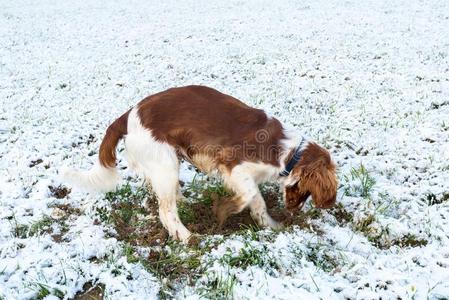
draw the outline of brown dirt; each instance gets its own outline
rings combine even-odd
[[[51,236],[54,242],[59,243],[61,243],[63,240],[63,234],[52,234]]]
[[[113,204],[112,220],[118,235],[118,240],[123,240],[134,246],[151,246],[165,244],[169,238],[167,231],[163,228],[158,216],[158,207],[156,199],[150,199],[148,212],[137,204],[123,203]],[[229,235],[244,228],[252,227],[256,230],[260,229],[250,216],[249,209],[246,209],[240,213],[229,217],[224,223],[222,227],[219,227],[217,219],[213,212],[212,206],[201,202],[194,202],[196,203],[183,204],[189,207],[193,214],[192,220],[183,220],[183,222],[188,229],[195,234],[202,235],[209,235],[216,234]],[[282,223],[287,228],[296,225],[305,230],[312,230],[317,233],[321,232],[317,226],[313,225],[310,221],[320,217],[320,212],[316,208],[306,212],[292,212],[288,211],[282,207],[279,198],[278,193],[274,191],[267,191],[264,195],[269,213],[276,220]],[[134,214],[129,220],[119,213],[122,209],[131,210],[140,210],[145,218],[143,222],[138,220]],[[229,197],[221,197],[212,197],[214,201],[226,201]],[[194,236],[192,243],[197,244],[199,240],[198,236]]]
[[[69,204],[57,204],[51,207],[59,208],[65,212],[67,217],[70,215],[79,215],[81,214],[81,210],[79,208],[75,208],[73,207]]]
[[[66,197],[71,193],[71,189],[68,189],[67,187],[60,185],[56,187],[52,186],[48,186],[49,191],[50,189],[51,196],[57,198],[57,199],[61,199]]]
[[[342,225],[349,223],[351,223],[353,220],[353,215],[345,209],[342,203],[337,203],[329,212],[334,216],[339,224]]]
[[[91,282],[88,282],[83,285],[83,291],[77,293],[73,299],[76,300],[102,300],[104,297],[104,290],[105,286],[103,284],[99,284],[95,286],[93,286]]]
[[[52,206],[53,208],[62,210],[65,214],[60,219],[56,220],[55,221],[61,224],[63,224],[71,215],[75,215],[79,216],[81,214],[81,210],[79,208],[75,208],[68,204],[57,204]],[[59,243],[63,242],[64,240],[64,236],[68,229],[69,228],[62,228],[61,233],[57,234],[52,234],[51,236],[54,242]]]

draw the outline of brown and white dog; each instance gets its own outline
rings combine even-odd
[[[218,218],[221,223],[231,214],[238,213],[249,206],[253,218],[261,226],[279,228],[280,224],[273,220],[267,212],[266,205],[257,184],[268,181],[278,181],[283,186],[285,206],[289,209],[301,209],[307,199],[311,194],[315,207],[328,208],[335,204],[337,184],[334,165],[328,151],[313,142],[305,140],[300,136],[293,135],[285,129],[277,119],[268,116],[261,110],[250,107],[234,98],[204,86],[187,86],[168,90],[145,98],[110,125],[101,144],[99,152],[99,162],[89,171],[65,170],[63,176],[69,181],[87,188],[105,191],[114,189],[118,183],[119,177],[115,167],[116,161],[115,149],[120,139],[124,140],[129,166],[150,183],[158,198],[160,220],[171,236],[186,243],[191,234],[179,219],[177,208],[177,199],[181,197],[179,183],[179,166],[181,157],[207,173],[217,172],[222,178],[226,186],[234,192],[234,197],[218,204],[216,211]]]

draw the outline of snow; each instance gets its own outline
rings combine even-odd
[[[209,85],[263,109],[329,148],[338,165],[341,184],[346,184],[344,176],[362,163],[376,180],[370,201],[357,195],[347,195],[340,189],[338,199],[356,220],[375,214],[372,230],[384,232],[388,241],[410,233],[429,242],[426,246],[377,248],[366,237],[349,225],[340,225],[326,211],[316,223],[323,235],[301,229],[275,234],[274,240],[251,241],[251,247],[262,247],[276,264],[275,270],[264,265],[233,269],[219,262],[219,258],[228,251],[235,256],[245,244],[244,237],[237,236],[227,239],[202,258],[210,273],[237,277],[233,290],[235,298],[288,299],[379,299],[447,299],[449,295],[449,201],[429,206],[426,200],[430,193],[438,199],[449,193],[449,16],[449,3],[435,0],[411,1],[214,1],[81,1],[39,1],[19,0],[0,3],[0,299],[31,299],[37,297],[36,282],[58,289],[69,299],[87,282],[104,283],[109,299],[156,299],[162,282],[139,264],[130,264],[119,254],[121,247],[106,225],[94,223],[94,207],[102,203],[103,196],[74,191],[64,200],[53,199],[47,187],[60,184],[57,170],[64,165],[86,169],[94,163],[101,138],[107,125],[140,99],[170,87],[191,84]],[[57,243],[47,234],[26,238],[14,237],[11,233],[15,223],[30,224],[53,212],[53,203],[63,203],[83,209],[83,215],[69,220],[70,229],[63,242]],[[314,251],[329,254],[338,262],[338,270],[327,272],[314,265],[307,256]],[[199,298],[198,289],[207,279],[204,274],[195,287],[181,286],[176,297]],[[192,171],[185,169],[181,178],[186,181],[193,177]],[[43,162],[30,167],[39,158]]]

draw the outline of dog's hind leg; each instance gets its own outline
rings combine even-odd
[[[151,131],[143,128],[134,108],[130,113],[128,124],[128,134],[125,139],[125,143],[127,154],[127,158],[132,169],[145,178],[146,181],[150,184],[158,199],[160,220],[169,233],[172,237],[182,241],[187,242],[191,234],[187,228],[181,223],[177,210],[177,202],[179,183],[179,162],[174,147],[165,142],[157,141],[152,135]]]
[[[153,169],[155,176],[152,176],[151,180],[153,189],[158,198],[159,206],[159,213],[160,219],[163,225],[169,232],[170,236],[183,242],[187,243],[191,233],[182,223],[179,217],[177,209],[178,185],[178,170],[172,167],[161,165],[153,165]]]

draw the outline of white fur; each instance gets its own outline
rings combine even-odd
[[[90,191],[95,191],[106,192],[114,190],[120,181],[120,177],[115,168],[108,168],[104,167],[97,163],[91,170],[87,171],[79,171],[65,167],[61,169],[61,177],[68,182],[82,189]]]
[[[143,127],[140,119],[137,113],[137,107],[130,112],[128,119],[128,133],[125,139],[126,152],[127,158],[131,168],[146,179],[151,184],[154,191],[158,197],[159,205],[159,213],[161,221],[164,226],[168,231],[170,235],[184,242],[187,242],[191,234],[187,228],[183,225],[179,218],[176,204],[179,191],[179,162],[174,147],[166,143],[162,142],[156,141],[150,130]]]

